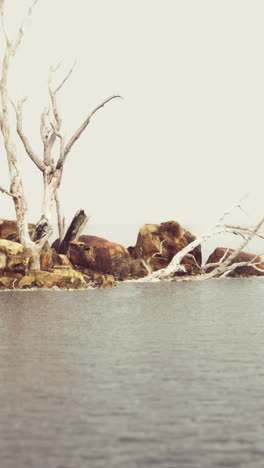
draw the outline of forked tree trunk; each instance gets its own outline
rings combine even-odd
[[[36,229],[36,233],[34,239],[35,242],[38,242],[45,238],[46,240],[49,238],[53,231],[51,223],[52,212],[55,201],[55,193],[59,186],[61,181],[62,169],[58,169],[53,171],[48,168],[43,172],[44,192],[42,206],[41,218],[37,224]]]
[[[11,41],[5,28],[4,9],[5,0],[0,0],[0,12],[1,20],[0,25],[2,34],[1,38],[5,41],[5,49],[3,53],[2,67],[0,81],[1,108],[0,113],[0,130],[3,136],[10,176],[10,191],[0,187],[0,191],[12,197],[14,202],[17,220],[18,231],[21,242],[31,258],[31,269],[35,270],[40,268],[40,254],[42,248],[52,232],[51,217],[56,191],[60,185],[63,169],[66,159],[72,148],[88,126],[95,113],[96,113],[112,100],[121,97],[117,95],[110,96],[93,109],[67,142],[61,132],[62,128],[62,119],[60,115],[57,100],[57,94],[68,80],[73,70],[73,66],[63,80],[56,87],[52,86],[52,74],[57,70],[51,67],[51,74],[48,87],[51,104],[51,116],[49,110],[45,109],[41,116],[40,131],[43,144],[43,154],[41,158],[32,147],[23,130],[23,106],[26,99],[21,99],[17,105],[13,104],[16,115],[17,126],[16,130],[26,152],[32,161],[43,174],[44,188],[44,193],[41,216],[36,228],[35,239],[31,240],[28,230],[27,211],[27,206],[16,153],[16,146],[11,134],[10,103],[10,98],[8,94],[8,77],[11,62],[17,51],[22,41],[27,23],[38,0],[32,0],[26,18],[17,31],[16,38]],[[77,218],[71,226],[68,235],[64,240],[62,251],[67,253],[70,241],[77,238],[88,219],[83,212],[78,214]],[[58,157],[54,155],[56,147],[55,143],[60,141]]]

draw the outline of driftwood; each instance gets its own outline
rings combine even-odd
[[[237,256],[248,244],[254,237],[264,238],[264,234],[263,230],[264,224],[264,217],[254,226],[248,226],[244,227],[240,226],[235,226],[224,223],[224,219],[235,209],[238,208],[242,209],[241,205],[245,197],[243,197],[238,203],[225,212],[211,228],[204,234],[193,241],[177,253],[173,258],[167,267],[156,271],[152,272],[148,265],[145,264],[149,274],[144,278],[137,281],[156,281],[171,278],[180,274],[186,274],[185,280],[204,280],[216,277],[226,277],[236,268],[240,266],[250,266],[257,271],[263,271],[258,268],[260,263],[258,257],[247,262],[233,262]],[[185,256],[192,256],[191,251],[196,247],[202,244],[209,238],[222,233],[229,233],[241,237],[243,240],[241,244],[228,256],[228,250],[219,262],[201,267],[197,265],[200,269],[200,275],[188,277],[185,267],[181,263]],[[209,267],[213,270],[207,273]]]
[[[69,250],[70,242],[78,240],[89,219],[89,217],[85,214],[84,210],[79,210],[75,215],[58,249],[58,253],[62,254],[67,255]]]

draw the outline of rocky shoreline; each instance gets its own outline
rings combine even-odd
[[[47,242],[42,251],[40,259],[41,271],[34,271],[30,270],[30,256],[19,241],[16,221],[1,219],[0,224],[0,290],[64,289],[71,290],[82,290],[94,288],[110,288],[115,286],[118,281],[141,280],[147,277],[151,272],[166,268],[175,255],[194,240],[195,236],[175,221],[170,221],[159,224],[146,224],[140,229],[135,246],[126,248],[123,246],[95,236],[83,235],[76,241],[71,242],[67,256],[57,253],[58,240],[51,247]],[[179,271],[174,279],[184,279],[184,277],[199,277],[202,260],[201,246],[200,245],[183,258],[184,273]],[[261,259],[252,254],[241,252],[232,262],[249,262],[256,258],[259,262],[258,272],[250,266],[242,266],[235,269],[230,276],[235,277],[264,276],[264,264],[261,263]],[[231,255],[232,249],[217,248],[209,257],[206,263],[214,264],[224,255]],[[35,227],[31,223],[29,229],[33,236]]]

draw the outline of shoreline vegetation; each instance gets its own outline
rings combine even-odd
[[[51,246],[47,241],[40,252],[40,270],[31,270],[31,253],[20,243],[17,222],[13,220],[0,219],[0,290],[12,291],[17,290],[84,290],[98,288],[111,288],[124,281],[130,282],[185,281],[197,281],[209,279],[252,277],[264,277],[264,263],[260,256],[246,252],[242,250],[255,235],[262,236],[261,232],[262,222],[253,228],[242,228],[237,226],[235,230],[241,230],[242,243],[236,250],[222,247],[218,247],[211,253],[206,261],[202,264],[202,242],[216,232],[214,227],[208,234],[198,238],[184,228],[176,221],[169,221],[159,224],[146,224],[139,231],[135,245],[127,248],[121,245],[96,236],[78,234],[77,238],[72,239],[72,222],[65,236],[68,240],[66,254],[60,253],[61,242],[57,239]],[[35,236],[36,226],[31,223],[28,228],[31,237]],[[82,218],[82,226],[86,225],[84,212],[81,210]],[[217,222],[217,232],[224,232],[222,226]],[[225,225],[225,232],[230,232],[230,225]]]

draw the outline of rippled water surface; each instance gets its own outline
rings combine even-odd
[[[161,467],[167,468],[264,467],[264,280],[245,279],[186,283],[124,284],[113,290],[99,290],[72,292],[0,292],[0,468],[50,468]]]

